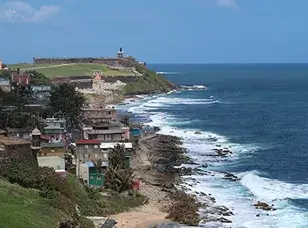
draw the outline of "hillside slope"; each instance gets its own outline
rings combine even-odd
[[[124,94],[126,95],[145,94],[150,93],[154,93],[167,92],[173,90],[171,89],[176,89],[176,86],[174,85],[168,81],[162,76],[155,73],[155,72],[148,69],[145,66],[138,64],[135,65],[137,71],[143,75],[145,77],[141,77],[136,81],[134,82],[130,82],[125,86],[124,90]]]
[[[38,190],[24,188],[16,184],[11,184],[3,180],[0,180],[0,227],[7,228],[11,227],[18,228],[30,227],[33,228],[53,228],[57,227],[59,222],[70,218],[65,213],[59,210],[52,207],[50,200],[40,197]]]

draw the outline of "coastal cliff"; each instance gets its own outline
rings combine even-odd
[[[136,71],[143,75],[142,77],[138,77],[136,81],[128,82],[123,91],[125,95],[147,94],[150,93],[165,93],[177,88],[178,87],[168,81],[160,75],[157,74],[153,71],[149,70],[146,66],[138,64],[135,64]]]

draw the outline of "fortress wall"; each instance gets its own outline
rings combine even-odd
[[[129,59],[109,58],[33,58],[33,62],[36,64],[71,64],[90,63],[94,63],[105,64],[110,66],[114,66],[133,67],[134,65],[134,63]]]
[[[24,162],[28,164],[33,164],[31,165],[37,166],[38,164],[37,163],[36,154],[32,151],[30,147],[30,142],[29,144],[10,146],[4,150],[0,150],[0,174],[1,176],[5,172],[12,162]]]

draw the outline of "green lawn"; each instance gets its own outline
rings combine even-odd
[[[66,76],[77,76],[92,75],[93,70],[94,71],[102,71],[104,75],[109,76],[134,76],[135,74],[131,72],[122,70],[112,70],[108,69],[107,65],[101,64],[89,63],[87,64],[82,64],[60,65],[55,65],[33,64],[17,64],[9,65],[8,67],[12,69],[16,69],[20,67],[21,71],[31,70],[35,70],[44,74],[49,77]]]
[[[24,227],[39,228],[43,227],[46,228],[52,228],[56,227],[59,221],[67,219],[67,215],[60,211],[50,206],[48,199],[43,198],[39,196],[39,191],[32,189],[26,189],[16,184],[11,184],[3,180],[0,180],[0,227],[3,228],[26,228]]]

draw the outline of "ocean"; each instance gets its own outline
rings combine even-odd
[[[308,228],[308,222],[308,64],[224,64],[158,65],[148,66],[157,72],[163,73],[165,78],[178,85],[204,85],[208,89],[202,90],[189,90],[168,94],[151,96],[139,101],[129,103],[121,108],[133,113],[144,122],[161,127],[161,133],[183,137],[184,145],[188,150],[188,154],[197,164],[208,164],[207,170],[211,171],[216,175],[205,175],[193,176],[199,182],[193,186],[194,190],[212,194],[216,198],[217,204],[224,205],[232,210],[235,216],[227,217],[233,222],[225,227],[248,228]],[[218,145],[222,148],[227,147],[235,153],[226,158],[208,157]],[[273,205],[278,210],[268,212],[255,209],[252,205],[259,200]],[[222,179],[222,171],[232,172],[242,179],[236,182]],[[196,130],[203,134],[195,134]]]

